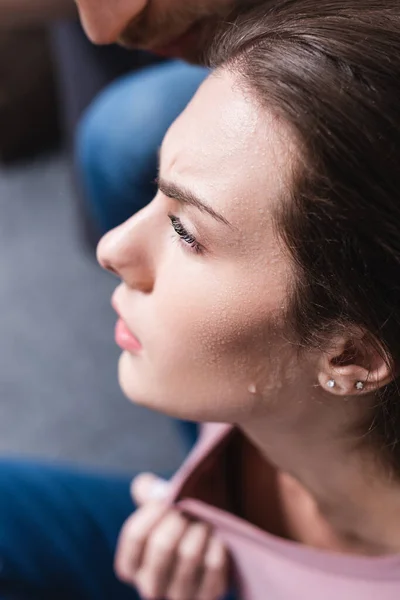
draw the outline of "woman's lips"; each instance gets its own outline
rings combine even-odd
[[[120,317],[116,323],[115,332],[115,340],[118,346],[122,349],[132,353],[136,353],[142,349],[141,344],[128,328],[124,321]]]
[[[115,340],[117,345],[122,349],[132,353],[137,353],[143,348],[140,342],[128,327],[121,315],[117,300],[117,296],[119,288],[116,289],[114,293],[111,300],[111,304],[113,308],[117,314],[119,318],[116,324],[115,329]]]

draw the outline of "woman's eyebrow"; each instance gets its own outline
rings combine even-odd
[[[227,219],[217,212],[206,203],[199,198],[190,190],[173,182],[169,182],[160,177],[157,177],[156,182],[160,190],[164,195],[181,203],[193,206],[203,212],[207,213],[215,219],[232,228],[232,226]]]

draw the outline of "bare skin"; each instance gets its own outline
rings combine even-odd
[[[234,9],[247,8],[252,4],[259,3],[267,0],[76,0],[83,24],[90,39],[95,43],[104,44],[120,42],[129,47],[151,49],[165,55],[176,56],[196,61],[200,58],[214,24],[225,17]]]
[[[229,564],[228,555],[223,545],[213,534],[209,526],[204,523],[191,521],[177,510],[169,510],[163,502],[161,482],[149,474],[143,474],[135,480],[132,489],[133,499],[140,508],[126,522],[121,533],[115,561],[115,571],[121,580],[136,587],[145,598],[176,600],[217,600],[223,597],[228,588],[228,574]]]
[[[299,354],[285,317],[295,268],[276,230],[274,216],[288,197],[292,171],[298,151],[289,127],[273,114],[262,108],[243,89],[234,73],[214,72],[167,134],[161,152],[159,191],[151,204],[102,239],[98,251],[99,262],[122,279],[112,302],[128,328],[141,341],[141,351],[123,351],[118,374],[124,394],[137,403],[182,419],[233,423],[240,432],[235,453],[241,471],[237,490],[245,490],[238,499],[242,517],[271,532],[276,515],[280,520],[274,533],[311,546],[348,553],[378,555],[400,552],[400,488],[377,463],[375,456],[359,449],[349,430],[373,403],[375,391],[390,381],[390,370],[373,348],[361,349],[364,331],[349,331],[329,340],[329,351],[305,350]],[[118,553],[119,560],[132,552],[131,536],[122,535]],[[352,363],[341,360],[350,340],[355,350]],[[179,560],[167,583],[172,586],[179,566]],[[181,588],[170,600],[184,598],[185,590]],[[154,529],[149,528],[145,544],[151,544]],[[156,582],[156,571],[147,570],[149,581]],[[142,508],[133,520],[140,528]],[[356,381],[366,382],[362,391],[356,389]],[[137,581],[137,571],[131,570],[131,582]],[[221,565],[219,584],[223,580],[225,564]],[[197,547],[200,566],[205,557]],[[194,194],[208,206],[193,200]],[[265,499],[272,495],[272,506]],[[334,389],[327,383],[334,379]]]

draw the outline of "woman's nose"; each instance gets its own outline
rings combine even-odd
[[[139,213],[118,227],[105,234],[99,243],[97,250],[97,258],[100,265],[105,269],[119,276],[129,287],[137,289],[147,293],[152,291],[154,284],[154,267],[152,259],[150,255],[150,249],[146,243],[150,236],[145,233],[145,210]]]

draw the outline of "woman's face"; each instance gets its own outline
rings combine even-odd
[[[278,390],[295,385],[297,368],[295,352],[288,340],[284,317],[292,268],[274,229],[273,215],[289,189],[292,145],[288,134],[279,119],[267,114],[242,88],[232,74],[218,71],[205,82],[189,106],[168,131],[160,153],[159,192],[148,206],[102,239],[98,251],[100,264],[117,272],[123,281],[114,294],[113,304],[125,324],[118,327],[117,341],[125,348],[120,360],[119,371],[120,384],[127,396],[137,403],[181,418],[239,423],[257,408],[261,398],[275,397]],[[140,341],[140,349],[132,348],[126,328]]]

